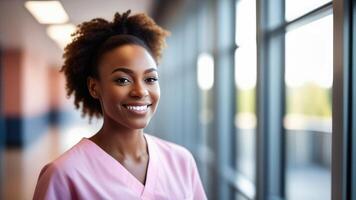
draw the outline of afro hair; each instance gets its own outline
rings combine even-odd
[[[106,52],[112,49],[125,44],[137,44],[147,49],[157,63],[161,57],[162,52],[166,45],[165,39],[170,33],[159,26],[149,17],[145,14],[137,14],[129,16],[131,11],[129,10],[122,14],[116,13],[112,22],[106,20],[101,18],[96,18],[78,25],[76,32],[72,34],[74,40],[65,47],[63,56],[64,60],[64,64],[61,69],[65,76],[66,80],[66,88],[68,96],[74,95],[74,104],[78,110],[81,106],[83,116],[88,115],[90,119],[94,116],[99,118],[103,114],[99,100],[92,97],[87,86],[87,77],[93,77],[97,78],[97,64],[101,56]]]

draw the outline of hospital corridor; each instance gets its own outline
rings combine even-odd
[[[128,131],[143,130],[145,146],[135,145],[145,151],[140,162],[146,161],[143,185],[135,174],[139,168],[127,169],[140,187],[152,187],[152,191],[144,191],[136,198],[145,200],[176,199],[246,200],[356,200],[356,1],[351,0],[124,0],[0,0],[0,200],[27,200],[39,198],[34,196],[42,168],[88,137],[100,147],[101,141],[93,136],[97,133],[104,135],[103,130]],[[90,66],[108,66],[111,57],[134,66],[147,62],[155,66],[145,71],[144,76],[151,76],[140,83],[133,78],[136,68],[117,68],[111,74],[125,74],[124,78],[115,79],[115,89],[95,90],[105,82],[94,75],[103,76],[105,67],[82,70],[68,68],[83,63],[87,58]],[[126,103],[116,110],[108,105],[122,98],[149,98],[147,105]],[[165,149],[164,144],[177,151],[155,162],[154,150]],[[131,57],[112,53],[132,45]],[[119,196],[98,196],[91,199],[126,199]],[[161,182],[149,185],[155,178],[177,183],[172,185]],[[127,38],[121,42],[114,36],[103,36],[115,33]],[[152,176],[152,165],[162,174]],[[139,57],[140,50],[146,52],[145,56]],[[116,191],[115,185],[106,190]],[[189,192],[177,190],[187,187]],[[177,175],[182,172],[192,177]],[[85,95],[93,99],[87,101]],[[77,88],[85,87],[84,92]]]

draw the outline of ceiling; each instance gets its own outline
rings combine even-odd
[[[44,58],[53,65],[61,65],[62,61],[61,57],[63,52],[54,41],[49,38],[46,33],[46,25],[39,24],[25,8],[24,5],[25,0],[0,0],[0,47],[4,49],[10,48],[21,49],[35,54]],[[131,9],[133,13],[144,12],[150,15],[152,14],[154,0],[60,0],[70,19],[69,22],[76,25],[82,22],[98,17],[104,18],[108,20],[112,19],[115,12],[123,12],[129,9]]]

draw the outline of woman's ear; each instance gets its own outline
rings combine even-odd
[[[93,98],[98,99],[100,95],[99,93],[98,86],[98,82],[95,78],[89,77],[87,79],[87,86],[90,94]]]

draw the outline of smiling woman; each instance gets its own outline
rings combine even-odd
[[[103,113],[105,113],[104,118],[104,123],[106,118],[112,119],[125,128],[136,129],[142,129],[147,126],[156,109],[160,95],[160,91],[158,83],[158,75],[156,69],[156,64],[154,60],[144,47],[135,44],[131,44],[118,47],[104,54],[100,60],[98,65],[100,69],[98,75],[99,79],[88,77],[88,83],[89,91],[93,97],[101,102]]]
[[[44,167],[40,174],[33,199],[207,199],[205,194],[194,159],[190,152],[182,147],[147,134],[143,132],[156,110],[160,97],[160,90],[158,79],[157,65],[165,44],[165,38],[169,33],[155,24],[153,20],[144,14],[129,16],[130,10],[121,15],[116,13],[113,22],[97,18],[79,25],[73,41],[66,47],[64,55],[65,63],[62,69],[67,79],[67,89],[68,95],[74,95],[76,108],[81,108],[83,115],[102,117],[104,122],[102,127],[92,138],[84,138],[77,144],[58,158]]]

